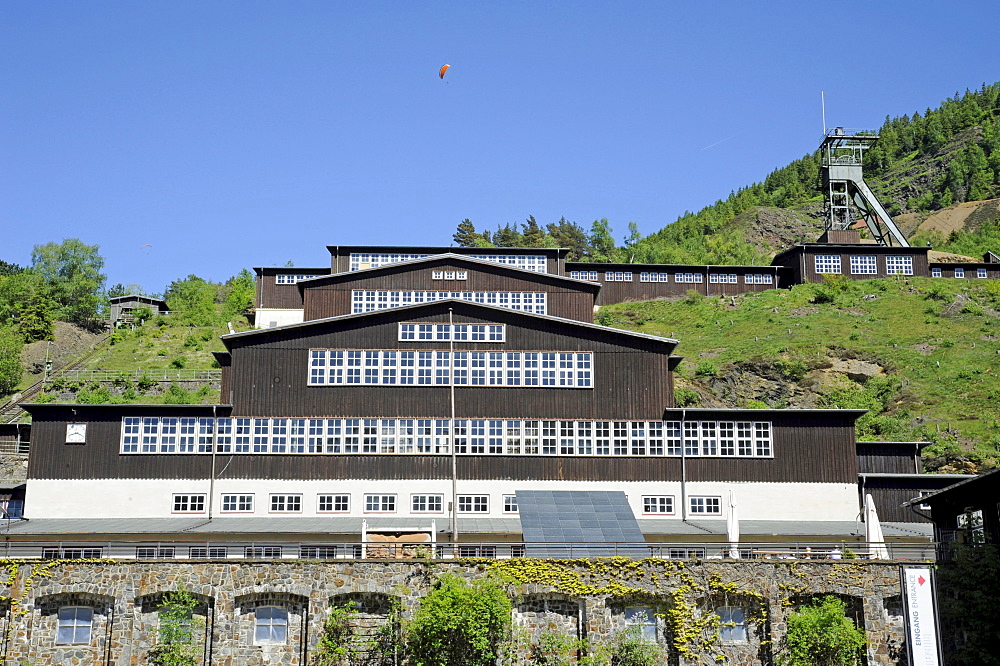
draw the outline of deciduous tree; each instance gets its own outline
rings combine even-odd
[[[104,266],[104,259],[99,253],[99,245],[85,245],[80,239],[70,238],[58,243],[52,242],[42,245],[36,245],[32,253],[32,269],[40,275],[48,286],[49,295],[57,307],[55,318],[83,325],[91,325],[97,320],[100,295],[107,276],[101,272]]]

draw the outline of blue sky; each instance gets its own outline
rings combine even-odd
[[[922,112],[958,92],[1000,79],[993,29],[997,5],[985,2],[884,1],[875,3],[757,2],[277,2],[93,1],[0,2],[0,258],[26,266],[34,245],[74,236],[101,247],[110,283],[138,283],[151,293],[191,273],[219,282],[248,266],[328,266],[325,244],[450,244],[457,223],[468,216],[480,230],[535,216],[543,225],[564,216],[588,229],[593,220],[607,216],[620,241],[633,220],[646,235],[817,148],[822,129],[819,91],[825,91],[828,126],[877,127],[889,116]],[[436,73],[445,62],[452,65],[443,82]]]

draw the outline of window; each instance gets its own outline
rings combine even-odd
[[[852,255],[850,258],[851,274],[868,274],[873,275],[877,274],[877,258],[874,256],[860,255]]]
[[[818,274],[841,274],[841,259],[840,255],[827,255],[815,255],[814,260],[815,272]]]
[[[773,284],[773,276],[770,274],[744,274],[744,280],[745,284]]]
[[[272,494],[270,497],[270,511],[277,513],[299,513],[302,509],[302,499],[301,495],[295,494]]]
[[[396,511],[396,495],[392,494],[367,494],[365,497],[365,512],[382,512],[384,513]]]
[[[441,513],[443,510],[443,496],[439,494],[433,494],[431,495],[413,495],[411,499],[411,511],[414,513]]]
[[[605,280],[611,282],[609,281],[624,282],[632,282],[632,272],[626,272],[618,271],[616,272],[605,272]]]
[[[703,274],[699,273],[677,273],[675,276],[675,282],[682,283],[703,283]]]
[[[626,627],[630,629],[634,627],[638,634],[644,639],[655,642],[657,637],[656,626],[656,617],[652,609],[647,607],[626,607],[624,613]]]
[[[322,513],[325,512],[334,512],[341,513],[349,511],[350,501],[350,496],[345,494],[338,495],[322,494],[318,496],[318,511]]]
[[[890,255],[886,257],[886,272],[890,275],[913,275],[913,256],[898,256]]]
[[[985,279],[988,277],[987,270],[986,268],[978,268],[977,271],[977,278],[981,279]]]
[[[436,385],[449,386],[453,380],[456,386],[539,386],[555,388],[593,388],[593,352],[538,352],[462,351],[358,350],[310,350],[308,385],[400,385],[408,387]],[[255,452],[285,453],[284,431],[276,432],[276,427],[288,428],[285,419],[255,419]],[[464,333],[456,324],[455,338],[495,342],[503,342],[503,325],[470,325]],[[435,325],[416,325],[411,331],[405,323],[400,330],[400,336],[414,335],[416,340],[433,340]]]
[[[276,274],[276,284],[295,284],[300,281],[307,279],[314,276],[300,274]]]
[[[93,609],[88,607],[61,607],[58,612],[58,628],[56,644],[63,645],[70,645],[89,644],[91,640],[91,633],[93,622]]]
[[[689,498],[689,513],[693,515],[721,515],[721,498],[708,496],[693,496]]]
[[[590,281],[598,281],[598,273],[595,271],[571,271],[569,276],[573,279],[585,280]]]
[[[547,305],[547,294],[543,292],[480,292],[458,291],[426,291],[352,290],[352,313],[356,314],[417,304],[434,302],[449,299],[456,299],[519,311],[546,315]]]
[[[224,494],[222,497],[222,512],[252,513],[254,510],[253,494],[246,495]]]
[[[175,547],[136,547],[136,559],[175,559]]]
[[[722,642],[747,642],[746,618],[744,611],[738,607],[724,606],[716,609],[716,612],[720,619],[719,630],[719,637]]]
[[[228,547],[190,547],[189,552],[189,557],[192,559],[225,559],[228,554]]]
[[[643,496],[643,514],[674,514],[673,496]]]
[[[451,324],[409,323],[400,323],[398,331],[398,341],[418,341],[423,342],[446,341],[453,339],[457,341],[474,341],[505,342],[505,325],[454,324],[454,328]],[[323,358],[324,350],[312,350],[320,353],[319,359]],[[313,365],[323,366],[323,363],[315,363],[316,355],[312,355],[314,361]]]
[[[446,280],[450,281],[459,280],[468,280],[468,275],[467,271],[432,271],[432,280]]]
[[[255,624],[254,645],[284,644],[287,638],[288,614],[286,609],[273,606],[263,606],[257,608],[255,612]]]
[[[354,271],[368,269],[390,264],[421,259],[431,256],[430,254],[374,253],[350,253],[349,271]],[[547,261],[545,255],[476,255],[462,255],[474,259],[504,265],[512,266],[524,270],[543,273],[547,272]]]
[[[954,270],[954,278],[964,279],[965,275],[964,268],[960,268],[956,267]]]
[[[938,267],[934,267],[936,268],[931,268],[931,277],[938,278],[942,277],[942,269]]]
[[[175,494],[173,497],[173,513],[203,513],[205,509],[206,496],[203,494]]]
[[[738,283],[738,274],[731,274],[709,273],[709,283],[715,283],[734,284]]]
[[[301,546],[299,552],[299,557],[303,559],[333,559],[337,557],[338,550],[338,546]]]
[[[458,513],[488,513],[489,509],[489,495],[458,495]]]
[[[248,546],[244,548],[244,558],[249,559],[278,559],[282,557],[282,546]]]
[[[518,513],[518,507],[517,502],[516,495],[504,495],[503,497],[504,503],[503,513],[507,514],[514,514]]]
[[[644,272],[640,272],[640,282],[669,282],[670,273]]]

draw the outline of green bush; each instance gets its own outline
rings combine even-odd
[[[456,575],[443,574],[430,593],[423,599],[410,624],[407,635],[408,648],[413,666],[494,666],[509,639],[512,608],[511,600],[498,582],[488,579],[478,580],[470,584]]]
[[[700,397],[698,393],[691,389],[681,387],[674,390],[675,406],[680,407],[684,407],[696,405],[700,402]]]
[[[853,622],[847,617],[845,603],[836,597],[826,596],[812,601],[787,617],[787,628],[784,644],[779,654],[779,662],[785,666],[855,666],[861,664],[866,640],[864,631],[855,627]]]
[[[170,367],[177,369],[184,369],[187,363],[187,359],[182,355],[171,360]]]
[[[718,370],[714,363],[707,360],[703,360],[698,363],[695,372],[696,376],[703,377],[713,377],[717,375]]]
[[[199,651],[198,646],[194,641],[193,613],[198,604],[197,600],[182,586],[176,591],[164,594],[161,605],[157,609],[159,620],[159,631],[158,642],[150,651],[150,662],[157,666],[194,666],[198,663]]]

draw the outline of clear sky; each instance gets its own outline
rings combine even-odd
[[[886,117],[921,112],[955,93],[1000,79],[995,35],[999,12],[997,3],[927,0],[825,3],[803,1],[737,2],[393,2],[165,0],[0,2],[0,259],[27,266],[33,245],[70,237],[101,246],[110,283],[138,283],[151,293],[191,273],[219,282],[248,266],[329,266],[328,244],[449,245],[457,223],[467,216],[481,229],[535,217],[543,225],[565,217],[588,229],[593,220],[607,216],[620,242],[632,220],[646,235],[817,148],[823,127],[819,93],[825,90],[827,126],[878,127]],[[437,72],[444,63],[453,65],[442,82]]]

